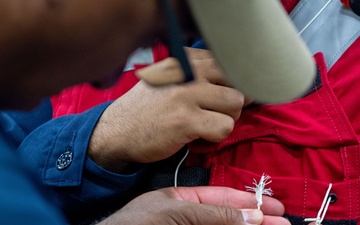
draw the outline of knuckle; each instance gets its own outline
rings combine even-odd
[[[244,103],[244,95],[240,92],[233,88],[225,87],[218,89],[215,94],[216,94],[216,97],[225,101],[233,105],[238,107],[242,107]]]
[[[210,130],[213,130],[214,140],[215,141],[221,141],[227,138],[228,136],[232,131],[234,127],[234,121],[231,117],[227,116],[226,117],[221,119],[221,121],[217,119],[213,118],[208,118],[204,120],[203,121],[203,126]]]
[[[244,100],[244,95],[235,89],[231,89],[231,94],[229,98],[229,101],[231,101],[233,105],[239,109],[241,109],[243,107],[245,99]]]
[[[232,131],[234,127],[234,123],[235,123],[233,119],[232,118],[228,118],[225,123],[225,121],[224,121],[222,129],[220,133],[221,137],[219,138],[224,139],[228,137],[228,136]]]
[[[167,58],[162,61],[163,63],[164,69],[168,69],[177,68],[179,67],[179,63],[177,59],[172,57],[169,57]]]

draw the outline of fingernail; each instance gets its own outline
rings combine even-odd
[[[249,225],[261,224],[263,219],[263,215],[261,211],[257,209],[248,209],[244,210],[241,210],[243,218],[245,223]]]

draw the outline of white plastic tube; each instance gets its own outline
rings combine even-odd
[[[249,98],[261,103],[281,103],[290,101],[304,94],[310,88],[316,73],[316,66],[312,55],[305,44],[299,36],[297,31],[281,4],[278,0],[188,0],[188,3],[199,29],[220,66],[232,84]]]

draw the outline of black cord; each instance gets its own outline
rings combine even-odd
[[[160,6],[164,14],[167,28],[168,36],[168,45],[171,56],[178,59],[183,70],[185,77],[184,82],[188,82],[194,80],[193,74],[190,65],[183,47],[184,47],[184,41],[182,37],[180,27],[176,17],[175,12],[172,6],[168,0],[159,0]]]

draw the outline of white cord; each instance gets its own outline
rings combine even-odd
[[[178,172],[180,167],[182,163],[186,158],[189,152],[189,150],[188,148],[186,153],[182,159],[179,163],[175,171],[174,180],[174,187],[177,187],[177,182]]]
[[[317,215],[317,218],[306,218],[305,217],[304,222],[315,222],[316,225],[320,225],[322,222],[328,209],[329,203],[330,205],[331,197],[329,195],[330,189],[331,191],[332,184],[330,183],[324,199],[322,203],[321,207]]]
[[[271,188],[266,188],[264,187],[272,182],[270,178],[271,178],[270,176],[263,173],[260,179],[259,183],[258,184],[254,178],[253,183],[255,186],[256,187],[246,186],[245,185],[246,191],[251,191],[255,192],[256,202],[257,200],[257,206],[260,211],[260,208],[263,203],[262,199],[262,195],[265,194],[271,196],[273,195]]]
[[[301,36],[302,33],[314,22],[325,9],[332,1],[333,0],[329,0],[321,9],[313,18],[314,19],[311,19],[309,23],[300,31],[298,35]]]

